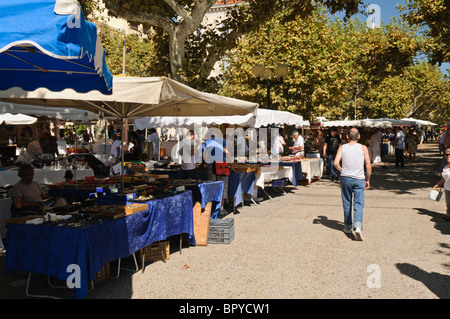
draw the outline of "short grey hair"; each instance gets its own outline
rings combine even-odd
[[[351,128],[348,132],[348,136],[349,140],[353,141],[357,141],[360,137],[360,134],[357,128]]]

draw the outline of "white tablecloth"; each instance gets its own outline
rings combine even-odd
[[[309,159],[305,159],[301,161],[302,168],[302,172],[307,174],[306,178],[307,178],[308,182],[311,183],[313,178],[315,177],[320,179],[322,177],[323,171],[323,160],[320,158],[311,158]]]
[[[264,188],[264,183],[270,181],[276,180],[284,178],[287,178],[291,180],[293,178],[293,174],[292,167],[288,166],[277,166],[273,165],[275,166],[261,166],[259,171],[256,175],[255,173],[256,182],[255,180],[255,185],[261,188]]]
[[[64,176],[67,169],[35,169],[34,174],[34,181],[40,184],[55,184],[64,181]],[[6,171],[0,171],[0,187],[11,185],[15,185],[20,179],[18,175],[18,170],[10,170]],[[83,179],[88,176],[94,176],[94,170],[90,169],[82,169],[72,170],[74,174],[74,179]]]

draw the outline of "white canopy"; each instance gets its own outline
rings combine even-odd
[[[408,119],[404,119],[400,120],[384,118],[377,119],[373,119],[351,120],[343,120],[323,122],[321,126],[328,127],[334,127],[332,126],[341,127],[364,127],[387,128],[391,128],[396,125],[416,125],[416,122]]]
[[[37,118],[22,114],[14,114],[6,113],[4,114],[0,114],[0,124],[4,123],[8,125],[28,125],[33,124],[37,122]]]
[[[78,93],[71,89],[66,89],[59,92],[54,92],[44,88],[40,88],[30,92],[25,91],[17,87],[6,90],[0,91],[0,101],[14,103],[38,105],[52,107],[66,107],[82,109],[96,113],[103,111],[106,116],[112,116],[118,118],[136,118],[148,116],[213,116],[245,115],[256,111],[259,104],[213,94],[201,92],[181,83],[165,77],[122,77],[118,76],[113,78],[113,94],[109,95],[100,94],[97,90],[86,93]]]
[[[253,127],[257,128],[262,126],[275,125],[286,125],[303,126],[303,117],[289,112],[283,111],[263,109],[258,108],[256,112],[256,117],[252,112],[246,115],[224,116],[183,117],[168,117],[164,116],[156,117],[148,117],[134,120],[134,130],[140,130],[155,127],[178,127],[191,128],[195,125],[203,126],[227,124],[248,127]]]
[[[92,120],[98,120],[99,118],[98,114],[91,112],[79,109],[69,108],[45,107],[41,106],[20,104],[0,102],[0,114],[10,113],[15,114],[25,114],[33,116],[46,116],[50,118],[58,118],[56,119],[75,121],[79,120],[83,121]]]
[[[250,125],[256,127],[275,125],[286,125],[299,127],[303,126],[303,116],[295,114],[285,111],[274,110],[262,109],[258,109],[254,125]]]
[[[405,120],[417,122],[415,123],[420,126],[420,125],[429,126],[435,126],[438,124],[429,121],[416,119],[412,118],[404,118],[401,120]]]
[[[173,127],[192,128],[196,125],[202,126],[219,125],[223,124],[238,125],[249,122],[254,116],[253,113],[245,115],[225,116],[181,117],[170,117],[166,116],[148,117],[136,119],[134,121],[134,130],[141,130],[150,128],[163,127]]]

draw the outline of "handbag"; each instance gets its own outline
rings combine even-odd
[[[436,201],[440,201],[441,198],[443,193],[440,188],[438,191],[436,188],[434,188],[430,191],[429,198],[431,200]]]
[[[215,174],[221,176],[229,176],[230,174],[230,169],[228,163],[224,162],[215,162]]]

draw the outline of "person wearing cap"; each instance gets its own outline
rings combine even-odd
[[[294,131],[292,135],[295,141],[293,146],[288,148],[294,153],[295,156],[304,156],[304,140],[302,136],[300,135],[298,131]]]

